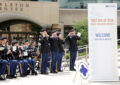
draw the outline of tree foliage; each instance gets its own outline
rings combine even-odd
[[[82,21],[76,23],[73,27],[76,31],[76,32],[80,32],[81,34],[81,40],[78,41],[78,44],[82,46],[83,45],[87,45],[88,43],[88,20],[86,19]]]

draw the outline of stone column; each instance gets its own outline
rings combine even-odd
[[[62,36],[64,39],[64,25],[62,24],[58,25],[60,26]]]
[[[63,38],[64,38],[64,25],[62,24],[53,24],[52,27],[52,29],[56,30],[60,30],[61,33]]]
[[[28,24],[26,24],[26,32],[30,32],[30,25]],[[29,34],[27,34],[26,37],[29,38]]]

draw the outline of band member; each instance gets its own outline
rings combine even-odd
[[[62,72],[61,67],[62,62],[62,58],[64,54],[64,48],[63,47],[64,41],[62,37],[61,33],[57,33],[58,39],[58,50],[59,48],[58,52],[57,65],[57,70],[60,72]]]
[[[25,68],[24,64],[25,65],[23,60],[21,59],[23,59],[22,56],[22,47],[20,46],[19,45],[17,40],[13,40],[12,43],[12,47],[11,48],[12,54],[14,57],[18,62],[19,67],[20,71],[20,76],[23,77],[25,76],[24,66]]]
[[[37,72],[34,70],[35,64],[36,63],[35,60],[32,55],[32,48],[31,48],[29,40],[26,40],[24,44],[24,48],[23,46],[24,50],[24,56],[25,60],[27,60],[29,64],[31,69],[29,70],[32,70],[32,75],[37,75]],[[29,72],[28,73],[29,75]]]
[[[38,60],[37,53],[37,46],[35,41],[33,41],[31,46],[32,50],[32,54],[33,58],[37,61]]]
[[[77,49],[78,51],[77,44],[77,40],[80,40],[80,36],[77,36],[76,33],[75,29],[72,29],[69,33],[67,37],[66,36],[66,41],[70,42],[69,43],[69,47],[70,55],[70,69],[71,71],[75,71],[75,70],[74,66],[77,54]]]
[[[8,38],[4,37],[2,39],[2,45],[4,49],[1,54],[3,58],[5,58],[8,62],[9,63],[8,76],[6,77],[11,78],[16,78],[15,74],[16,74],[17,61],[15,59],[14,61],[14,56],[12,56],[12,51],[11,53],[10,47],[7,43],[7,39]]]
[[[28,55],[28,54],[25,48],[24,49],[24,45],[21,46],[22,54],[22,58],[24,62],[24,67],[23,72],[24,76],[27,76],[29,73],[27,69],[28,69],[28,64],[29,64],[27,59],[26,59]]]
[[[51,73],[57,73],[57,68],[56,70],[57,65],[56,67],[57,62],[58,52],[58,42],[57,44],[58,40],[56,32],[57,33],[54,29],[52,32],[52,34],[49,40],[50,40],[51,50],[52,58],[51,69]]]
[[[7,64],[8,66],[7,56],[5,56],[7,51],[5,48],[5,46],[6,38],[2,37],[0,37],[0,80],[5,80],[7,78],[3,77],[5,75]]]
[[[11,48],[11,46],[7,44],[9,42],[6,42],[6,50],[9,52],[5,55],[8,57],[9,66],[7,79],[8,78],[16,78],[17,76],[16,75],[16,71],[18,63],[15,57],[12,53]]]
[[[48,74],[47,69],[48,60],[50,49],[49,35],[47,34],[46,29],[42,29],[40,33],[41,33],[42,37],[39,39],[41,44],[41,48],[40,51],[41,49],[42,59],[41,70],[41,74]]]

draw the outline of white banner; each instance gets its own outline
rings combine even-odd
[[[89,52],[90,74],[90,80],[93,81],[117,81],[119,80],[118,73],[118,66],[117,49],[117,4],[113,3],[95,3],[91,4],[93,3],[89,4],[88,5],[88,17],[89,29],[88,27],[89,35]]]

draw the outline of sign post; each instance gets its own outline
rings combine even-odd
[[[89,53],[90,75],[90,80],[93,81],[117,81],[119,80],[118,73],[118,67],[117,50],[117,4],[113,3],[102,3],[94,4],[90,3],[92,4],[88,4],[88,21],[89,27],[88,25],[89,37]]]
[[[89,72],[88,69],[88,63],[84,60],[79,60],[78,62],[77,60],[76,67],[76,72],[74,78],[73,77],[73,81],[74,83],[76,79],[77,82],[80,82],[80,85],[82,85],[88,83]]]

